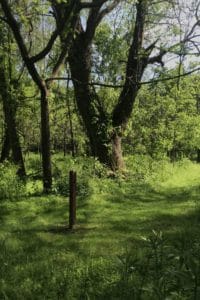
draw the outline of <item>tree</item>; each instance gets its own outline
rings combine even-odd
[[[97,157],[102,162],[110,166],[114,169],[122,169],[124,165],[123,161],[121,145],[121,140],[131,115],[136,98],[141,86],[141,81],[145,71],[148,66],[156,64],[164,65],[163,58],[173,54],[179,56],[184,56],[190,53],[191,45],[195,44],[197,36],[196,29],[199,25],[198,13],[199,5],[198,1],[193,1],[193,8],[196,3],[195,17],[190,28],[181,28],[181,32],[175,33],[176,24],[174,25],[171,20],[174,20],[181,7],[173,1],[154,1],[140,0],[129,4],[135,8],[133,30],[128,33],[131,38],[126,62],[125,74],[121,74],[121,78],[124,78],[121,91],[117,102],[114,106],[111,115],[106,111],[106,101],[100,98],[92,82],[93,58],[92,54],[95,34],[97,28],[105,16],[109,13],[120,3],[123,10],[123,1],[112,1],[111,3],[107,1],[91,2],[88,4],[89,10],[87,17],[83,17],[77,16],[76,34],[73,36],[72,45],[69,52],[68,59],[78,108],[84,124],[90,142],[91,154]],[[168,36],[174,34],[174,40],[169,44],[169,39],[163,39],[166,31]],[[65,34],[61,34],[62,45],[64,45]],[[158,14],[152,18],[152,14],[157,10]],[[161,31],[160,27],[160,23],[165,25]],[[56,6],[57,15],[59,15],[59,8]],[[177,24],[179,24],[181,18],[177,18]],[[62,18],[57,19],[57,25]],[[154,40],[150,39],[147,36],[152,36]]]
[[[57,60],[54,65],[52,69],[51,76],[52,78],[57,75],[65,59],[72,33],[70,30],[74,27],[74,12],[77,8],[76,1],[69,1],[62,12],[63,16],[62,22],[60,22],[59,27],[56,28],[50,37],[45,47],[41,51],[36,54],[31,56],[26,44],[26,38],[22,33],[21,28],[20,28],[23,23],[22,19],[19,14],[17,19],[15,14],[13,13],[10,6],[6,0],[1,0],[0,3],[5,17],[3,18],[10,27],[13,33],[13,35],[20,50],[22,58],[26,66],[28,71],[39,90],[41,95],[40,99],[41,109],[41,137],[42,155],[43,177],[43,181],[44,191],[48,192],[51,188],[52,182],[51,159],[50,150],[50,139],[49,116],[49,105],[48,100],[49,96],[50,82],[47,83],[43,78],[43,76],[39,74],[37,66],[37,62],[45,58],[52,48],[59,34],[61,34],[62,30],[69,28],[65,41],[65,45],[59,55]],[[33,26],[28,17],[24,16],[25,20],[24,23],[30,23],[31,28]]]
[[[18,80],[13,76],[12,67],[13,59],[11,63],[11,50],[10,52],[11,44],[9,30],[3,29],[2,24],[0,24],[0,31],[1,39],[0,44],[1,48],[0,53],[0,76],[1,80],[0,95],[2,99],[4,116],[5,122],[5,131],[0,160],[2,162],[9,157],[10,150],[12,150],[13,162],[19,166],[18,173],[21,177],[25,177],[25,169],[21,147],[19,137],[17,130],[16,119],[16,114],[17,106],[16,101],[18,85]],[[6,49],[9,50],[7,56],[3,53],[6,53]],[[6,42],[6,34],[10,38]]]
[[[196,96],[199,90],[198,75],[191,75],[186,77],[176,80],[165,81],[142,87],[139,93],[135,104],[135,108],[132,117],[132,121],[129,127],[125,140],[127,145],[129,140],[129,145],[135,153],[147,154],[153,157],[162,157],[168,155],[171,159],[173,161],[184,156],[190,157],[194,157],[198,148],[200,135],[199,133],[200,129],[199,117],[196,108]],[[168,73],[172,78],[174,74],[177,74],[177,68]],[[162,73],[159,78],[162,79]]]

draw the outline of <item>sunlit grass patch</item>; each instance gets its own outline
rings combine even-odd
[[[168,268],[168,255],[180,256],[183,251],[180,245],[176,248],[178,241],[185,240],[186,245],[195,243],[199,236],[200,228],[200,219],[198,185],[200,166],[186,161],[172,165],[168,162],[164,162],[161,170],[155,162],[153,169],[140,179],[136,180],[136,171],[132,168],[126,176],[113,178],[99,175],[91,176],[95,170],[89,168],[84,177],[84,170],[79,167],[78,179],[81,183],[78,190],[77,199],[77,224],[72,232],[68,230],[68,195],[54,190],[52,194],[47,196],[41,193],[41,181],[28,181],[25,194],[16,200],[8,199],[0,202],[0,277],[0,299],[88,299],[129,299],[134,286],[136,295],[143,292],[145,299],[155,299],[156,278],[158,270],[156,266],[153,251],[150,270],[147,268],[146,253],[152,253],[154,247],[163,253],[159,247],[164,246],[163,258],[164,262],[163,269]],[[166,283],[167,295],[179,288]],[[69,184],[67,180],[68,169],[63,176],[62,186]],[[153,236],[154,242],[158,239],[159,243],[154,246],[147,239],[155,232]],[[171,262],[175,271],[179,267],[175,259]],[[140,291],[140,284],[143,279],[146,283],[144,290]],[[181,297],[185,295],[183,282],[180,291]],[[143,267],[147,275],[144,280],[142,273]],[[161,231],[164,238],[158,237]],[[188,245],[186,251],[192,251]],[[192,278],[188,277],[188,283]],[[64,165],[61,159],[60,163]]]

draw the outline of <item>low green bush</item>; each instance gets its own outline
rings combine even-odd
[[[69,196],[69,171],[72,170],[77,172],[77,192],[78,196],[88,196],[91,194],[92,190],[90,179],[95,177],[97,178],[101,178],[106,176],[107,171],[106,167],[101,164],[97,159],[91,158],[79,157],[75,158],[67,157],[61,159],[58,155],[54,160],[53,166],[54,184],[53,190],[58,193],[62,195]]]
[[[54,182],[53,191],[60,194],[60,195],[69,196],[69,180],[67,176],[63,176],[59,178]],[[77,184],[77,195],[80,196],[89,196],[91,192],[91,187],[90,189],[89,183],[87,178],[80,178],[79,176]]]
[[[27,173],[31,175],[34,179],[37,178],[37,179],[42,177],[42,164],[41,157],[37,154],[31,153],[27,159],[26,160],[26,167]]]
[[[11,163],[6,161],[2,164],[0,164],[0,200],[8,199],[10,200],[20,198],[25,192],[25,187],[24,182],[22,182],[17,175],[17,166],[12,164]]]

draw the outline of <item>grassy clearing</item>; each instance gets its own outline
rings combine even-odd
[[[0,299],[137,299],[195,299],[199,299],[199,275],[200,263],[198,243],[200,228],[199,194],[200,190],[200,166],[187,161],[172,165],[168,162],[156,163],[152,161],[139,165],[139,158],[127,159],[129,170],[125,178],[119,177],[112,179],[105,176],[106,170],[96,162],[79,160],[73,161],[68,159],[64,162],[60,157],[55,157],[55,172],[54,193],[48,197],[41,194],[41,181],[34,182],[30,180],[27,184],[26,191],[22,196],[8,199],[2,199],[0,203],[0,244],[1,248],[0,257]],[[67,172],[72,167],[78,171],[79,191],[77,217],[78,224],[73,232],[67,231],[68,213],[68,201]],[[30,172],[36,171],[34,162],[30,162],[31,167]],[[191,262],[189,258],[193,257],[196,260]],[[173,274],[168,274],[174,270]]]

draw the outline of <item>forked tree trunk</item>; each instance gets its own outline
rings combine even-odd
[[[91,69],[91,44],[88,42],[84,33],[80,33],[80,34],[74,42],[69,53],[69,63],[74,87],[77,106],[85,127],[86,133],[89,140],[90,144],[91,155],[98,158],[103,164],[111,165],[111,159],[110,161],[111,153],[111,142],[108,135],[108,127],[109,121],[108,117],[100,100],[97,94],[93,88],[89,86]]]
[[[109,133],[110,129],[111,123],[102,103],[98,95],[95,91],[93,87],[90,86],[91,58],[91,45],[87,45],[84,34],[82,34],[74,42],[73,46],[69,54],[69,63],[74,86],[77,105],[78,109],[83,121],[90,144],[91,155],[98,158],[100,162],[115,170],[120,170],[124,168],[124,164],[123,159],[121,145],[121,137],[118,135]],[[116,132],[114,128],[112,132]]]
[[[117,103],[114,108],[112,113],[109,117],[92,85],[91,84],[92,43],[95,35],[95,31],[102,19],[113,7],[112,5],[104,10],[101,3],[95,7],[90,9],[86,22],[86,26],[82,25],[80,17],[77,22],[76,32],[69,55],[69,63],[74,86],[77,105],[85,126],[87,135],[89,139],[92,154],[98,157],[100,161],[110,166],[115,170],[123,169],[124,167],[121,144],[121,138],[127,125],[128,120],[130,119],[136,97],[141,86],[140,82],[146,66],[155,62],[162,63],[161,59],[165,52],[163,51],[156,56],[150,57],[151,53],[155,45],[155,41],[145,49],[143,46],[145,19],[147,12],[148,4],[146,0],[138,0],[136,4],[136,15],[132,40],[129,50],[126,68],[125,81]],[[62,43],[64,44],[64,38],[61,36]],[[116,0],[115,4],[119,3]]]

